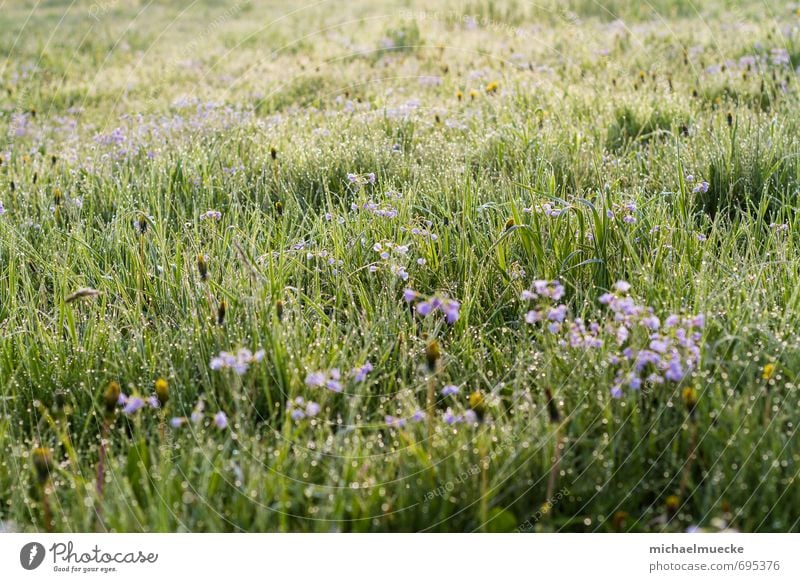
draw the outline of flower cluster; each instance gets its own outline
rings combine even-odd
[[[421,316],[426,317],[437,309],[443,313],[448,324],[454,324],[459,318],[460,303],[445,296],[434,295],[426,298],[416,291],[409,288],[404,290],[404,300],[410,304],[416,302],[416,310]]]
[[[372,173],[362,174],[348,173],[347,176],[348,181],[352,184],[358,185],[375,184],[376,180],[376,174],[371,172]]]
[[[613,219],[620,215],[622,220],[625,224],[633,224],[637,220],[635,215],[637,208],[636,204],[632,202],[620,205],[616,205],[611,209],[606,209],[606,214],[609,219]]]
[[[250,350],[246,348],[241,348],[235,354],[223,351],[217,356],[211,359],[210,364],[210,368],[214,370],[233,369],[237,374],[242,375],[246,373],[251,364],[258,363],[262,361],[265,355],[265,350],[261,349],[254,353]]]
[[[308,373],[305,379],[305,384],[310,387],[324,387],[334,392],[339,393],[343,391],[342,374],[338,368],[333,368],[327,371],[317,371]],[[373,370],[373,365],[367,361],[364,365],[353,368],[348,375],[356,382],[363,382],[369,373]]]
[[[404,281],[408,280],[409,274],[405,267],[400,262],[407,257],[409,250],[408,245],[400,245],[390,242],[379,243],[373,244],[373,251],[378,252],[381,260],[385,261],[390,271],[395,275]],[[372,263],[369,267],[369,271],[375,273],[378,269],[378,265]]]
[[[394,207],[385,203],[376,203],[371,200],[369,200],[360,207],[355,203],[351,203],[351,210],[356,212],[360,208],[367,212],[383,218],[396,218],[398,215],[398,210]]]
[[[695,184],[692,190],[693,193],[706,193],[709,188],[709,184],[706,180],[701,180]],[[685,181],[690,184],[695,183],[696,179],[692,174],[689,174],[685,177]]]
[[[196,404],[189,418],[183,417],[174,417],[170,419],[170,425],[174,428],[178,428],[190,422],[195,425],[200,423],[205,417],[205,404],[203,400],[199,400]],[[218,429],[223,430],[228,427],[229,422],[226,413],[223,411],[219,411],[212,416],[213,423]]]
[[[319,414],[321,409],[320,405],[312,401],[305,401],[302,397],[298,396],[293,400],[288,401],[286,406],[287,412],[293,420],[297,421],[306,418],[312,418]]]
[[[387,426],[391,428],[404,428],[409,420],[414,423],[422,422],[427,416],[425,412],[421,410],[417,410],[407,419],[390,415],[386,415],[384,420]]]
[[[209,210],[199,216],[200,221],[210,220],[217,221],[221,221],[222,215],[220,211],[213,210]]]
[[[479,420],[476,412],[470,409],[465,411],[464,414],[455,414],[449,406],[443,413],[442,419],[447,425],[451,425],[463,423],[471,425],[478,424]]]
[[[525,316],[526,323],[531,324],[546,322],[548,330],[552,333],[560,332],[561,327],[567,316],[567,306],[558,302],[566,294],[563,286],[559,281],[537,280],[533,284],[533,288],[524,290],[521,294],[522,301],[536,301],[535,308],[528,311]]]

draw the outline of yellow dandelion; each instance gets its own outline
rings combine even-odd
[[[767,380],[772,379],[775,374],[776,370],[776,365],[773,363],[768,363],[763,367],[762,374],[762,379]]]

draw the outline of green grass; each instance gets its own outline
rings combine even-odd
[[[798,419],[800,280],[798,199],[800,138],[797,74],[773,49],[785,49],[795,67],[800,19],[783,4],[713,3],[698,10],[684,1],[547,4],[501,1],[328,4],[300,11],[291,3],[253,1],[236,3],[42,3],[36,10],[12,1],[0,16],[0,300],[0,523],[21,531],[568,531],[800,530]],[[620,280],[631,282],[631,297],[658,316],[705,314],[698,362],[684,377],[611,394],[623,348],[645,349],[650,340],[641,325],[619,346],[609,310],[597,300]],[[568,334],[524,321],[531,304],[519,298],[538,278],[563,282],[568,319],[602,323],[602,348],[570,348]],[[170,384],[166,408],[106,413],[103,396],[112,381],[128,395],[150,396],[159,377]],[[405,288],[458,300],[461,316],[450,326],[439,311],[423,319],[402,297]],[[212,357],[243,348],[265,352],[244,374],[210,368]],[[309,372],[342,370],[343,393],[306,385]],[[293,420],[286,406],[298,396],[321,405],[316,417]],[[477,392],[487,404],[482,423],[447,425],[443,414],[482,410]],[[412,422],[414,411],[426,409],[429,387],[438,395],[433,421]],[[443,352],[432,373],[426,365],[426,351],[434,340]],[[203,403],[201,420],[172,427],[169,419],[189,417]],[[362,383],[348,373],[369,361],[374,368]],[[374,245],[409,247],[382,260]],[[95,297],[67,299],[81,287],[98,291]],[[440,396],[447,384],[460,385],[459,395]],[[221,430],[212,419],[221,410],[229,423]],[[386,415],[406,419],[404,427],[387,424]],[[220,211],[221,220],[199,218],[209,210]]]

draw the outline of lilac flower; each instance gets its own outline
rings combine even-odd
[[[292,409],[290,413],[291,418],[296,421],[305,418],[305,413],[303,410],[297,409]]]
[[[160,408],[160,403],[158,399],[155,395],[152,395],[148,397],[147,402],[150,407],[154,409],[156,409]]]
[[[406,288],[403,295],[406,302],[410,303],[417,299],[420,295],[415,291],[409,288]]]
[[[220,411],[215,414],[214,419],[214,424],[221,430],[222,430],[228,427],[228,420],[226,415],[224,411]]]
[[[447,385],[442,388],[441,393],[443,396],[447,396],[454,395],[459,393],[460,389],[458,386],[454,385],[450,384],[452,385]]]
[[[199,423],[203,418],[203,413],[205,406],[204,402],[201,399],[196,405],[190,417],[192,423],[195,424]]]
[[[411,416],[411,420],[414,422],[420,422],[425,419],[427,415],[426,414],[423,410],[418,410],[414,412],[415,413]]]
[[[319,413],[321,409],[320,405],[315,402],[309,401],[306,406],[305,414],[309,417],[314,417]]]
[[[675,382],[679,382],[683,379],[684,371],[678,359],[674,357],[669,363],[668,369],[665,374],[666,379]]]
[[[2,215],[6,212],[4,207],[2,201],[0,201],[0,215]]]
[[[630,290],[631,286],[628,282],[622,280],[615,282],[614,289],[617,291],[621,293],[626,293]]]
[[[186,422],[186,418],[184,417],[174,417],[170,419],[170,423],[171,427],[175,428],[179,428],[181,426]]]
[[[117,403],[118,405],[123,406],[127,403],[128,399],[128,396],[124,393],[121,392],[118,398]]]
[[[474,410],[469,409],[465,413],[463,417],[464,422],[471,425],[475,425],[479,423],[478,416]]]
[[[698,185],[693,188],[693,193],[704,193],[708,192],[709,187],[709,183],[704,180],[698,184]]]
[[[146,405],[143,399],[139,397],[129,397],[123,409],[123,413],[127,415],[132,415],[140,409]]]

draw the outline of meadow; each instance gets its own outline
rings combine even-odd
[[[561,532],[800,531],[799,439],[800,203],[800,6],[775,1],[500,0],[294,3],[262,0],[150,2],[144,0],[0,1],[0,531]]]

